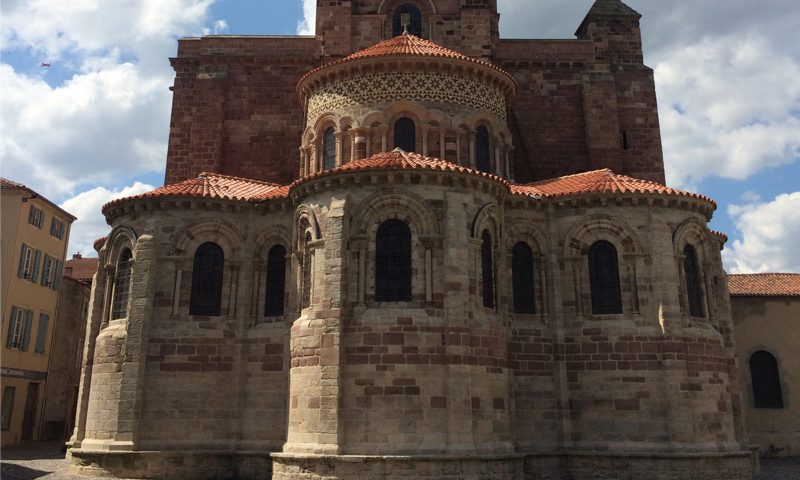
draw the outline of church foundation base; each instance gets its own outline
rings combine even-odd
[[[577,453],[562,455],[532,455],[525,458],[524,473],[524,480],[592,480],[596,479],[619,480],[753,480],[757,465],[757,458],[748,451],[719,454],[685,454],[679,453],[645,454]]]
[[[319,455],[321,456],[278,453],[273,455],[273,480],[327,480],[331,479],[352,480],[371,480],[375,479],[394,480],[480,480],[484,479],[501,480],[524,480],[523,471],[523,456],[389,456]]]
[[[225,452],[205,451],[179,452],[151,451],[127,452],[70,450],[66,456],[72,473],[89,476],[111,476],[119,478],[187,480],[261,480],[270,479],[272,474],[272,460],[268,452]]]

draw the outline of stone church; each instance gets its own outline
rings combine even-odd
[[[716,207],[711,198],[666,187],[653,73],[643,62],[638,13],[619,0],[596,0],[571,40],[501,39],[496,0],[318,0],[315,37],[213,36],[181,39],[173,65],[175,76],[165,186],[148,193],[114,201],[102,208],[112,231],[96,243],[101,264],[93,288],[76,422],[68,456],[75,471],[135,478],[320,480],[413,479],[581,480],[590,479],[752,480],[753,468],[743,413],[727,283],[719,252],[726,239],[706,226]]]

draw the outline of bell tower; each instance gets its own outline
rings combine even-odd
[[[499,19],[496,0],[365,0],[317,0],[316,38],[320,41],[322,56],[338,58],[371,46],[403,33],[403,17],[409,21],[409,33],[425,38],[472,57],[490,57],[499,37]]]

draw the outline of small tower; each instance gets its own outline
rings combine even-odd
[[[630,7],[620,0],[596,0],[577,30],[575,35],[580,39],[594,41],[596,61],[612,65],[639,65],[643,63],[641,36],[639,22],[641,15]]]

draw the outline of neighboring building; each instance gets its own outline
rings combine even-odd
[[[76,471],[152,478],[312,480],[386,478],[493,480],[561,479],[750,480],[753,474],[734,347],[727,280],[719,255],[724,239],[707,228],[716,204],[704,196],[665,187],[653,71],[643,64],[638,14],[619,0],[597,0],[571,40],[501,40],[495,0],[319,0],[316,37],[203,37],[179,41],[165,187],[110,203],[102,208],[112,232],[98,245],[100,270],[93,287],[78,411],[69,457]]]
[[[740,364],[741,382],[746,390],[745,399],[747,424],[752,441],[758,444],[763,455],[800,455],[800,274],[778,273],[729,275],[729,285],[736,346]]]
[[[2,401],[2,445],[7,446],[23,441],[39,439],[48,369],[58,297],[70,226],[76,218],[24,185],[0,178],[0,221],[2,248],[1,276],[2,280]]]
[[[79,254],[74,254],[72,258],[65,262],[57,310],[53,344],[50,356],[42,432],[42,439],[51,440],[67,440],[74,427],[75,410],[80,377],[85,331],[92,280],[98,266],[98,258],[84,258]]]

